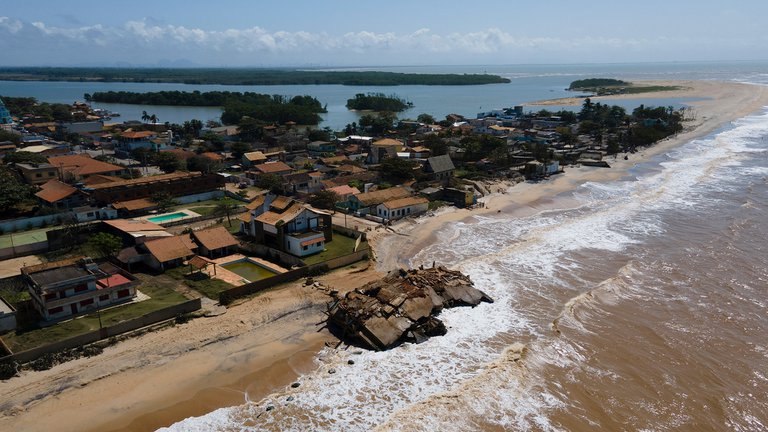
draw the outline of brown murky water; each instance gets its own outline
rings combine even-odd
[[[416,252],[412,264],[443,262],[469,273],[478,286],[496,298],[495,304],[448,311],[442,316],[450,328],[447,336],[383,353],[358,353],[353,350],[321,353],[319,372],[305,376],[299,389],[287,389],[260,402],[222,410],[174,425],[173,430],[500,430],[755,431],[768,429],[768,190],[768,116],[760,115],[745,120],[712,138],[700,140],[635,169],[630,178],[607,184],[586,184],[563,201],[580,205],[518,218],[478,218],[444,228],[436,244]]]

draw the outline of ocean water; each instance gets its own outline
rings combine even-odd
[[[130,91],[134,92],[169,91],[245,91],[269,94],[314,96],[327,107],[328,113],[322,115],[323,119],[319,126],[340,130],[350,123],[359,121],[360,113],[345,109],[346,101],[357,93],[378,92],[394,94],[413,102],[414,107],[399,114],[401,118],[415,118],[421,113],[429,113],[439,120],[452,112],[473,118],[479,112],[519,105],[540,100],[574,96],[565,90],[573,80],[592,77],[611,77],[627,79],[708,79],[753,81],[767,78],[768,62],[701,63],[683,62],[675,63],[555,65],[412,67],[390,67],[376,69],[397,72],[426,73],[485,73],[496,74],[510,79],[511,83],[476,86],[352,86],[330,85],[258,86],[231,86],[142,83],[34,82],[0,81],[0,96],[33,97],[46,102],[69,103],[83,100],[83,94],[101,91]],[[182,123],[190,119],[219,120],[221,109],[214,107],[180,107],[93,103],[93,108],[102,108],[122,114],[115,121],[140,120],[143,111],[157,115],[160,122]],[[686,99],[660,99],[649,103],[659,106],[682,106]],[[649,104],[648,100],[625,100],[613,102],[626,108],[633,108],[642,103]],[[536,111],[540,107],[529,107]]]
[[[768,228],[768,109],[739,120],[717,132],[638,165],[625,179],[602,183],[588,183],[555,200],[555,208],[527,216],[481,216],[442,227],[435,243],[420,250],[403,251],[413,266],[437,262],[467,272],[478,287],[493,296],[496,303],[446,311],[440,316],[450,329],[446,336],[384,352],[324,351],[317,357],[318,371],[301,377],[302,386],[174,424],[167,431],[398,430],[406,431],[527,430],[537,431],[624,430],[762,431],[768,428],[768,249],[765,243]],[[768,83],[768,79],[750,76],[752,82]],[[746,74],[728,79],[747,80]]]

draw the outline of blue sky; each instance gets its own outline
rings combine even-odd
[[[665,61],[768,60],[768,32],[764,31],[768,8],[767,1],[638,1],[627,4],[616,0],[524,2],[490,0],[481,2],[394,0],[381,2],[329,0],[257,1],[140,0],[123,2],[70,0],[66,1],[0,0],[0,66],[61,65],[317,66],[441,65]]]

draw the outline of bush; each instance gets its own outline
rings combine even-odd
[[[19,368],[19,364],[14,361],[5,361],[0,364],[0,380],[6,380],[16,376],[17,372]]]

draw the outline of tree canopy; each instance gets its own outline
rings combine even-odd
[[[412,102],[402,99],[395,95],[386,96],[382,93],[367,93],[369,94],[357,93],[353,99],[347,99],[346,107],[351,110],[369,110],[381,112],[398,112],[403,111],[413,106]]]

